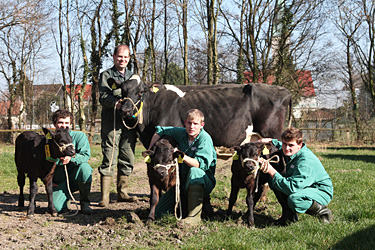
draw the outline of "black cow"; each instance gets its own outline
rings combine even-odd
[[[214,145],[229,147],[239,145],[255,131],[264,137],[280,138],[288,109],[290,118],[292,103],[291,93],[286,89],[282,87],[263,84],[249,84],[243,85],[233,84],[209,86],[178,86],[164,85],[155,94],[150,87],[136,76],[123,83],[117,82],[113,79],[108,80],[110,85],[116,84],[122,91],[122,96],[130,99],[124,99],[120,112],[129,126],[134,125],[134,121],[142,116],[142,123],[136,127],[143,145],[147,148],[154,133],[156,125],[167,126],[183,127],[186,113],[190,108],[199,108],[205,115],[205,130],[211,135]],[[134,105],[141,109],[140,114],[136,113],[137,110]]]
[[[150,196],[150,212],[148,216],[147,223],[149,223],[155,220],[155,208],[158,203],[163,191],[167,191],[170,189],[175,187],[176,183],[176,168],[178,164],[176,161],[180,155],[183,159],[184,153],[180,151],[175,151],[176,144],[172,137],[164,136],[156,142],[151,149],[146,151],[142,152],[144,158],[149,157],[149,160],[147,162],[147,173],[149,178],[149,182],[151,191]]]
[[[30,193],[29,206],[27,211],[27,215],[30,216],[34,214],[35,206],[35,198],[38,190],[37,183],[37,179],[40,178],[45,185],[48,201],[48,209],[52,216],[56,216],[57,212],[53,204],[52,191],[52,181],[56,165],[56,161],[61,157],[66,156],[75,156],[75,150],[72,142],[72,138],[69,134],[69,130],[63,128],[59,129],[54,132],[46,128],[43,128],[44,136],[31,131],[27,131],[20,134],[16,139],[15,152],[15,161],[18,173],[17,178],[18,184],[20,189],[20,193],[18,201],[18,207],[24,207],[24,199],[23,188],[25,184],[25,173],[28,177],[30,182]]]

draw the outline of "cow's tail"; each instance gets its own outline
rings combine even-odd
[[[291,127],[292,123],[293,106],[293,104],[292,97],[290,97],[289,105],[289,109],[288,124],[288,128]]]

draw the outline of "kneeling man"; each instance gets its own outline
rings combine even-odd
[[[192,109],[187,112],[185,123],[185,128],[175,127],[163,127],[157,126],[156,131],[151,140],[149,150],[161,136],[166,135],[173,137],[176,141],[178,145],[178,149],[185,153],[180,170],[181,189],[182,197],[187,197],[187,216],[182,222],[193,225],[201,222],[201,213],[203,208],[203,201],[205,202],[205,206],[209,211],[209,196],[216,184],[215,176],[215,171],[217,158],[211,136],[203,129],[204,123],[204,115],[199,109]],[[160,218],[160,215],[173,212],[174,205],[175,201],[174,190],[171,189],[163,195],[156,207],[156,216]],[[183,198],[182,203],[186,203]]]
[[[308,149],[303,141],[303,137],[302,132],[298,129],[292,127],[285,130],[281,136],[282,142],[278,141],[277,139],[265,138],[259,140],[258,143],[268,144],[272,142],[279,150],[282,150],[282,157],[286,165],[286,173],[278,173],[270,164],[262,161],[261,170],[270,175],[270,186],[273,190],[279,202],[282,206],[283,211],[280,219],[275,222],[279,225],[285,225],[298,220],[297,213],[305,213],[320,218],[323,223],[330,223],[333,218],[332,211],[325,206],[332,200],[333,194],[333,187],[331,179],[318,158],[312,151]]]

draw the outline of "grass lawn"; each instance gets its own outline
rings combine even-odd
[[[257,203],[255,215],[255,228],[249,228],[243,223],[239,223],[241,215],[234,219],[224,220],[205,220],[203,225],[187,233],[183,240],[183,244],[177,245],[167,237],[160,239],[157,244],[147,248],[157,249],[295,249],[375,249],[375,194],[374,190],[375,162],[374,150],[370,148],[365,149],[342,147],[322,147],[318,145],[310,147],[320,159],[331,177],[334,185],[334,197],[329,206],[334,215],[334,222],[328,225],[324,225],[315,218],[304,214],[299,215],[299,222],[286,227],[278,227],[262,222],[267,218],[276,218],[281,214],[281,209],[272,192],[268,192],[268,201]],[[16,170],[14,162],[14,146],[1,144],[0,149],[1,157],[0,174],[1,178],[0,187],[0,193],[18,189],[16,181]],[[230,189],[230,176],[217,173],[217,185],[212,194],[212,202],[216,209],[226,211]],[[136,249],[143,249],[145,245],[137,246],[140,242],[144,242],[153,237],[154,230],[171,231],[170,238],[175,238],[178,232],[174,232],[176,221],[173,216],[163,218],[152,225],[149,233],[144,233],[138,237],[139,243],[127,246]],[[100,163],[101,157],[100,145],[93,145],[90,163],[96,169]],[[236,211],[246,211],[245,196],[245,191],[241,190],[236,207]],[[137,146],[136,161],[142,161],[141,152],[145,149],[141,146]],[[125,237],[129,230],[119,230],[115,233],[120,237]],[[127,224],[126,219],[122,223]]]

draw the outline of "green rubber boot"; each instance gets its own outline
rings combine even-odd
[[[112,177],[110,176],[105,176],[101,175],[101,195],[102,197],[100,203],[99,201],[99,206],[102,207],[108,207],[109,205],[110,192],[110,188],[112,180]]]
[[[128,182],[129,176],[123,175],[117,175],[117,201],[120,202],[134,202],[138,199],[137,198],[133,196],[129,196],[127,192]]]
[[[315,201],[313,201],[313,203],[311,207],[306,211],[306,213],[315,217],[319,217],[321,221],[325,224],[328,224],[332,222],[333,220],[333,215],[331,210]]]
[[[203,205],[203,201],[204,189],[203,185],[191,185],[189,186],[188,197],[188,215],[185,219],[181,220],[182,224],[186,223],[187,224],[191,225],[195,225],[201,222],[201,217]]]
[[[85,183],[80,182],[78,184],[80,195],[80,196],[81,213],[90,215],[94,212],[93,211],[90,207],[90,201],[89,196],[91,188],[91,182]]]

